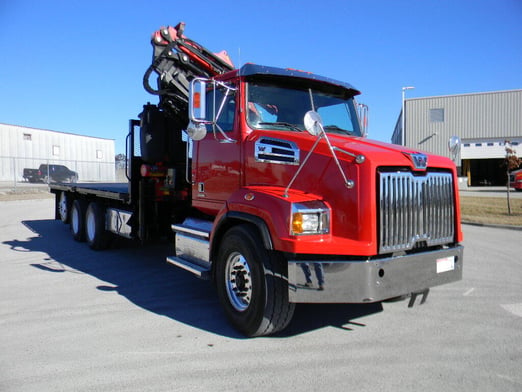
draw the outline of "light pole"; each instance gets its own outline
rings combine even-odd
[[[416,87],[410,86],[406,87],[402,87],[402,103],[401,124],[401,146],[405,146],[405,91],[408,90],[414,89]]]

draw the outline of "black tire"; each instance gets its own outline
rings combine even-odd
[[[77,199],[73,201],[70,213],[70,226],[73,237],[76,241],[82,242],[85,241],[85,215],[87,204],[85,200]]]
[[[72,205],[71,200],[71,199],[67,194],[66,192],[61,192],[60,194],[57,209],[58,207],[58,214],[60,218],[60,219],[63,223],[67,223],[69,222],[71,206]]]
[[[90,248],[94,250],[99,250],[106,249],[109,244],[109,234],[105,228],[105,208],[100,204],[96,202],[90,202],[87,208],[85,216],[85,238]]]
[[[291,320],[296,305],[288,301],[288,292],[287,268],[283,258],[277,253],[266,250],[262,245],[257,230],[253,226],[245,224],[230,228],[223,238],[216,261],[215,279],[218,296],[228,319],[235,328],[249,337],[262,336],[272,334],[285,328]]]

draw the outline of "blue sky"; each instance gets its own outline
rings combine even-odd
[[[401,106],[401,86],[416,86],[406,94],[408,98],[516,89],[522,88],[522,0],[447,0],[387,1],[383,0],[261,1],[155,1],[0,0],[0,123],[4,123],[116,139],[116,153],[123,153],[128,119],[135,118],[147,101],[154,103],[158,100],[142,88],[142,77],[152,57],[151,34],[162,26],[186,22],[185,35],[213,51],[227,50],[236,66],[249,62],[266,65],[301,69],[351,83],[363,93],[358,99],[370,107],[369,136],[389,143]]]

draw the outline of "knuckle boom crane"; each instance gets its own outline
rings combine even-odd
[[[152,35],[151,43],[153,47],[153,59],[144,76],[143,81],[144,87],[149,93],[160,96],[160,107],[178,116],[187,117],[188,111],[189,85],[191,80],[197,77],[209,78],[233,70],[234,66],[226,51],[218,53],[213,53],[196,42],[184,36],[185,23],[181,22],[174,27],[163,27]],[[151,86],[149,80],[153,71],[158,75],[156,88]]]

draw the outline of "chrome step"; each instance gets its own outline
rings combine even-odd
[[[210,269],[182,258],[173,256],[168,256],[166,259],[167,262],[185,270],[192,273],[201,279],[208,280],[210,279]]]

